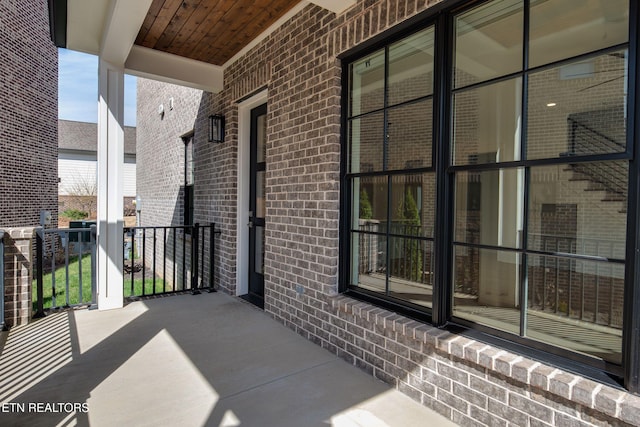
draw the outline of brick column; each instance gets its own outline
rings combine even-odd
[[[32,242],[35,236],[35,227],[23,227],[6,229],[4,235],[4,271],[5,325],[11,327],[28,323],[32,315],[31,291],[32,277]]]

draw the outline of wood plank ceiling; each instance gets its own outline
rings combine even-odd
[[[154,0],[149,10],[135,41],[137,45],[217,65],[223,65],[246,45],[297,4],[300,0]]]

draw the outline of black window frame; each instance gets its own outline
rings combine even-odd
[[[461,170],[478,171],[522,167],[526,176],[534,166],[567,164],[567,159],[540,159],[467,166],[451,165],[452,99],[454,91],[452,83],[453,62],[454,16],[482,4],[486,0],[446,0],[338,56],[342,63],[342,115],[341,192],[339,290],[346,294],[401,313],[421,321],[470,335],[477,338],[604,382],[618,382],[633,393],[640,393],[640,337],[632,332],[640,330],[640,228],[638,222],[640,210],[640,145],[634,142],[640,131],[636,91],[640,84],[640,77],[637,73],[637,62],[640,55],[639,37],[640,9],[636,1],[629,0],[629,42],[530,68],[523,67],[520,71],[491,80],[492,82],[518,76],[523,78],[523,105],[526,105],[528,74],[582,58],[622,49],[628,50],[628,75],[626,152],[610,154],[579,156],[571,159],[579,161],[625,160],[629,166],[627,196],[627,238],[626,243],[623,328],[622,333],[622,363],[618,365],[523,337],[452,317],[452,266],[455,237],[453,233],[454,209],[454,173]],[[372,53],[425,28],[430,25],[436,26],[433,104],[433,137],[432,166],[436,174],[436,203],[434,245],[434,267],[433,304],[431,309],[406,302],[350,285],[351,254],[350,249],[352,188],[351,180],[355,174],[349,173],[349,152],[348,129],[350,64]],[[527,58],[530,0],[523,0],[525,11],[523,56]],[[525,204],[528,196],[528,184],[525,184]],[[529,252],[523,243],[521,253]],[[489,82],[483,82],[472,86],[481,86]],[[521,152],[526,153],[526,143]]]
[[[183,183],[183,213],[182,211],[184,230],[185,234],[191,234],[191,227],[194,223],[194,181],[193,177],[195,160],[194,159],[194,132],[191,131],[181,137],[184,144],[184,160]],[[191,159],[191,169],[189,169],[189,159]],[[189,172],[191,172],[191,179],[189,179]]]

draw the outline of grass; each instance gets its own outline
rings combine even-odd
[[[68,272],[69,281],[68,302],[66,285],[67,271],[64,265],[57,268],[54,276],[50,273],[45,274],[43,278],[43,305],[46,310],[55,307],[61,307],[69,305],[90,304],[92,295],[91,290],[91,263],[90,254],[82,256],[82,261],[80,264],[78,256],[70,257]],[[141,278],[134,278],[134,288],[132,294],[130,276],[125,275],[124,286],[124,296],[126,297],[143,295],[143,283]],[[149,295],[153,293],[153,277],[145,277],[144,290],[144,295]],[[37,283],[35,279],[32,281],[33,286],[32,301],[34,310],[36,310],[37,298]],[[162,288],[164,283],[162,279],[156,278],[156,292],[162,292]],[[80,269],[82,274],[82,298],[80,298]],[[53,277],[55,277],[55,306],[53,295]]]

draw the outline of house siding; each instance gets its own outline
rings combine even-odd
[[[338,281],[340,202],[341,63],[336,56],[438,3],[433,1],[366,1],[361,1],[339,16],[310,4],[254,48],[225,69],[225,88],[218,94],[202,93],[195,117],[195,222],[217,222],[222,233],[217,251],[218,286],[231,294],[236,294],[236,228],[236,202],[238,171],[238,102],[262,89],[268,88],[266,202],[265,313],[314,342],[461,425],[520,426],[549,426],[640,425],[640,399],[622,390],[562,370],[518,354],[455,334],[339,294]],[[153,178],[140,166],[138,177],[139,188],[148,188],[149,194],[171,194],[170,200],[153,201],[158,219],[168,218],[162,210],[171,208],[182,179],[180,170]],[[225,144],[206,143],[206,116],[216,113],[225,114],[227,125]],[[147,103],[151,110],[157,109],[160,86],[143,98],[139,97],[138,105]],[[144,142],[148,151],[161,152],[152,137]],[[179,149],[161,147],[176,153],[160,155],[178,159]],[[155,123],[154,132],[166,125]]]
[[[70,154],[68,155],[61,155],[58,161],[59,179],[59,195],[76,195],[76,193],[83,193],[82,189],[89,189],[96,186],[96,179],[97,161],[94,155],[78,155]],[[123,193],[124,197],[136,197],[136,164],[135,160],[125,160],[123,167]]]
[[[53,224],[57,224],[57,93],[58,63],[57,50],[49,36],[47,3],[39,0],[1,0],[0,5],[0,62],[3,72],[0,94],[0,170],[2,177],[0,184],[0,227],[33,226],[39,224],[40,210],[52,211]]]

